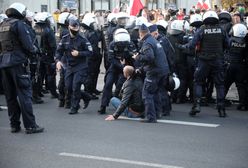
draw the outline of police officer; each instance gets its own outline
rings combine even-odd
[[[42,81],[43,83],[44,79],[47,83],[48,88],[52,96],[52,98],[58,98],[58,94],[56,90],[56,73],[55,62],[54,58],[56,49],[56,41],[54,32],[51,26],[53,22],[53,20],[52,15],[46,12],[41,12],[36,15],[36,23],[34,28],[36,33],[36,35],[41,53],[40,66],[40,70]]]
[[[174,73],[175,71],[174,58],[175,50],[170,42],[167,37],[160,34],[159,34],[157,25],[155,24],[150,26],[149,25],[149,30],[151,34],[154,38],[158,40],[162,47],[163,47],[165,54],[169,67],[170,73]],[[162,109],[162,115],[166,116],[170,115],[171,108],[171,104],[170,99],[168,93],[168,91],[164,88],[166,87],[159,87],[162,89],[159,91],[160,99],[161,97]]]
[[[198,65],[195,74],[194,78],[195,82],[195,87],[194,104],[190,113],[189,112],[190,116],[194,116],[200,112],[200,99],[202,95],[202,86],[206,78],[209,74],[213,75],[215,85],[217,94],[217,106],[219,117],[226,117],[224,102],[224,50],[227,45],[228,47],[228,39],[227,34],[223,30],[219,24],[218,15],[213,11],[207,11],[203,16],[203,21],[204,25],[200,29],[199,31],[195,33],[193,40],[188,44],[189,48],[193,49],[200,42],[200,48],[198,56],[199,57],[198,61]]]
[[[0,44],[1,48],[0,55],[0,68],[2,76],[3,84],[4,89],[6,98],[11,129],[12,133],[20,132],[21,129],[20,124],[20,116],[22,115],[25,131],[27,134],[43,132],[44,128],[40,127],[36,124],[35,117],[33,113],[32,102],[32,98],[31,83],[29,74],[27,66],[28,65],[27,56],[28,52],[35,53],[36,49],[32,43],[31,37],[26,24],[23,19],[25,18],[26,12],[26,8],[23,4],[19,3],[14,3],[5,11],[8,18],[3,21],[0,25]]]
[[[96,90],[97,84],[98,76],[100,72],[100,67],[102,59],[102,57],[100,53],[100,49],[98,46],[99,43],[101,39],[101,34],[98,30],[97,31],[95,18],[91,17],[86,14],[83,19],[82,21],[82,25],[85,31],[84,32],[85,37],[88,39],[92,46],[93,50],[93,55],[88,60],[88,77],[87,81],[85,85],[85,91],[92,95],[92,99],[98,99],[98,97],[96,95],[99,91]]]
[[[60,42],[57,49],[56,56],[57,62],[56,66],[59,71],[63,65],[60,61],[63,55],[67,56],[66,57],[67,67],[66,71],[65,80],[66,92],[67,100],[71,100],[71,110],[68,114],[77,114],[80,107],[80,100],[82,96],[81,93],[81,85],[85,83],[86,79],[87,79],[88,65],[87,59],[92,56],[92,48],[88,40],[80,35],[79,32],[80,26],[79,21],[74,19],[70,19],[69,22],[69,31],[70,33],[64,36]]]
[[[41,77],[39,71],[39,65],[40,55],[38,54],[34,54],[36,55],[30,55],[29,57],[30,75],[32,83],[32,91],[33,99],[32,99],[34,104],[40,104],[45,102],[40,98],[41,90]],[[34,45],[38,48],[40,47],[36,38],[36,34],[32,26],[34,19],[34,13],[28,10],[27,9],[27,13],[25,19],[24,19],[26,23],[32,39]]]
[[[63,107],[68,108],[70,109],[71,105],[71,100],[66,100],[65,91],[65,75],[67,62],[66,61],[66,56],[62,56],[61,60],[60,60],[63,65],[60,70],[59,72],[60,76],[58,85],[59,97],[58,96],[59,102],[59,107]],[[64,12],[60,14],[58,19],[59,31],[59,40],[61,40],[65,35],[69,34],[68,25],[69,27],[69,19],[78,19],[74,15],[68,12]]]
[[[161,103],[158,95],[159,87],[164,87],[164,85],[162,81],[166,78],[169,72],[169,68],[167,60],[163,49],[161,45],[158,41],[153,38],[149,32],[149,30],[145,24],[142,24],[139,30],[140,37],[142,45],[142,46],[138,54],[136,54],[132,57],[136,60],[137,60],[142,63],[142,68],[146,75],[144,82],[143,93],[142,91],[142,96],[144,100],[145,108],[145,113],[147,118],[143,122],[153,123],[157,122],[157,114],[162,111],[161,110]]]
[[[247,101],[246,103],[245,82],[245,58],[247,54],[246,52],[248,47],[246,43],[245,38],[247,34],[247,28],[245,25],[238,23],[233,26],[231,30],[232,33],[230,39],[230,47],[226,53],[226,57],[228,64],[225,81],[225,95],[227,94],[229,89],[233,82],[235,82],[238,91],[239,99],[239,104],[237,108],[239,110],[248,110]]]
[[[112,96],[112,88],[114,83],[116,83],[116,90],[114,94],[117,98],[123,84],[125,80],[125,78],[123,75],[123,69],[124,65],[133,65],[133,59],[131,58],[132,54],[136,52],[134,45],[130,40],[130,36],[126,30],[122,28],[116,30],[114,35],[114,39],[115,40],[110,43],[109,52],[108,59],[109,57],[110,66],[105,76],[105,83],[104,87],[103,92],[100,109],[98,111],[99,114],[105,114],[106,112],[106,105],[107,107]]]

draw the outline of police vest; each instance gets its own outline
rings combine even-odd
[[[20,43],[15,37],[15,36],[11,30],[10,30],[12,25],[17,21],[19,20],[17,19],[7,19],[7,20],[1,23],[0,26],[0,53],[3,52],[12,52],[10,51],[21,49],[21,47]]]
[[[228,54],[228,61],[232,63],[240,63],[244,61],[245,51],[246,47],[246,43],[244,39],[244,38],[231,37],[230,42],[231,40],[230,47]]]
[[[220,26],[218,25],[214,26],[210,25],[212,26],[203,26],[203,35],[200,48],[199,58],[205,59],[208,60],[215,59],[221,57],[223,57],[224,52],[223,45],[223,32]]]

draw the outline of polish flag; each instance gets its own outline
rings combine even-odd
[[[205,0],[205,1],[202,6],[202,10],[203,9],[207,10],[210,9],[210,4],[209,0]]]
[[[196,5],[196,9],[202,9],[203,4],[203,0],[198,0],[198,1]]]
[[[142,10],[144,6],[143,5],[141,2],[141,0],[130,0],[130,15],[136,16],[139,12],[141,8]]]

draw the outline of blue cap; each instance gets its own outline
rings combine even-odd
[[[158,25],[154,24],[148,27],[150,32],[151,33],[158,30],[157,26]]]
[[[73,27],[77,27],[80,26],[79,21],[74,19],[69,19],[69,25]]]
[[[139,29],[139,31],[147,31],[148,32],[149,31],[148,27],[144,24],[142,24]]]

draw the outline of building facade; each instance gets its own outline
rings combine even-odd
[[[61,9],[64,7],[68,7],[73,10],[77,13],[83,13],[87,11],[100,10],[98,9],[107,10],[111,10],[118,6],[120,6],[124,8],[128,7],[130,0],[34,0],[18,0],[18,2],[20,2],[26,5],[28,9],[34,12],[39,12],[44,11],[51,12],[51,13],[57,9]],[[148,9],[165,9],[169,7],[172,7],[185,8],[187,13],[192,6],[196,4],[198,0],[141,0],[144,5],[148,7]],[[0,13],[3,13],[8,6],[13,3],[17,1],[15,0],[0,0]],[[221,0],[210,0],[211,3],[220,6]]]

